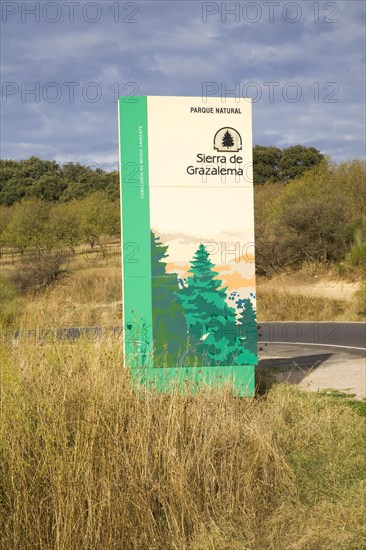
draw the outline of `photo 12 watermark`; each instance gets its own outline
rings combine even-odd
[[[209,97],[220,97],[224,103],[226,98],[233,98],[238,101],[242,98],[250,98],[253,103],[261,102],[276,103],[282,101],[289,103],[296,103],[302,100],[309,100],[315,103],[339,103],[339,95],[340,88],[337,82],[331,81],[322,83],[317,81],[312,82],[308,85],[294,81],[286,82],[270,81],[260,82],[252,81],[243,83],[239,82],[222,82],[208,81],[202,83],[202,98],[203,102],[207,102]]]
[[[83,101],[91,104],[100,102],[104,99],[111,100],[116,104],[119,97],[123,95],[125,103],[138,101],[133,97],[139,94],[139,85],[135,82],[118,83],[118,82],[103,84],[93,81],[88,82],[70,81],[57,82],[57,81],[42,82],[38,81],[3,81],[1,84],[1,102],[6,103],[12,100],[17,100],[23,103],[54,103],[63,102],[72,104],[78,101]]]
[[[215,22],[240,24],[244,23],[255,24],[262,22],[274,23],[281,21],[292,24],[295,24],[305,20],[311,20],[315,23],[335,24],[340,22],[337,16],[339,12],[339,4],[336,2],[313,2],[309,1],[299,2],[290,2],[268,1],[260,2],[256,1],[248,2],[208,2],[202,2],[202,15],[201,19],[203,23]]]
[[[30,2],[5,1],[1,3],[1,19],[2,23],[19,22],[23,24],[32,23],[45,23],[56,24],[60,22],[63,24],[67,23],[73,24],[77,21],[82,21],[87,23],[94,24],[104,20],[110,22],[118,24],[135,24],[140,22],[140,5],[136,2],[80,2],[76,1],[54,2]]]
[[[90,104],[111,100],[116,104],[119,97],[123,97],[123,103],[135,103],[141,89],[135,81],[106,83],[102,83],[94,81],[85,82],[75,81],[50,81],[46,82],[36,81],[8,81],[4,80],[1,84],[1,102],[19,101],[23,103],[56,103],[61,102],[73,104],[78,101],[83,101]],[[220,98],[224,103],[226,98],[233,98],[237,100],[244,98],[250,98],[253,103],[261,102],[274,103],[281,101],[288,103],[296,103],[302,100],[309,100],[315,103],[339,103],[340,85],[334,81],[320,82],[316,81],[305,84],[294,81],[284,82],[274,81],[224,82],[206,81],[201,83],[201,96],[204,104],[211,98]],[[202,113],[205,113],[205,107],[202,107]]]

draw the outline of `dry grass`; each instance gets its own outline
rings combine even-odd
[[[361,273],[353,272],[343,276],[339,275],[339,266],[333,265],[326,265],[314,262],[307,262],[298,270],[294,271],[288,270],[272,278],[257,277],[257,308],[259,321],[286,321],[290,320],[299,321],[362,321],[366,320],[364,304],[363,278]]]
[[[115,326],[120,324],[121,316],[121,257],[119,249],[115,243],[111,243],[107,249],[107,256],[103,256],[100,250],[92,253],[88,250],[79,249],[75,257],[64,264],[65,272],[63,277],[40,293],[29,293],[25,295],[19,295],[17,300],[4,296],[7,309],[7,318],[11,319],[11,327],[7,326],[0,314],[0,327],[7,329],[12,327],[27,330],[32,330],[40,328],[82,326]],[[10,281],[19,269],[20,263],[20,257],[16,256],[13,263],[1,263],[1,272],[5,281]],[[0,292],[4,285],[0,279]]]
[[[217,550],[285,550],[360,549],[366,545],[366,536],[363,530],[365,485],[364,420],[346,405],[328,397],[302,393],[287,386],[274,386],[265,397],[253,400],[234,399],[229,390],[203,391],[198,395],[152,395],[132,388],[126,371],[122,368],[121,341],[110,334],[93,342],[83,338],[73,343],[62,341],[37,342],[25,339],[4,342],[1,360],[0,497],[0,548],[12,550],[136,549]],[[114,259],[77,257],[68,267],[68,276],[38,296],[24,296],[17,304],[15,325],[25,329],[94,325],[107,326],[120,324],[120,268]],[[313,299],[258,291],[258,316],[275,319],[328,318],[340,314],[338,301]]]
[[[366,545],[364,528],[365,466],[365,420],[344,404],[329,397],[303,393],[286,385],[274,387],[266,397],[254,400],[233,398],[229,390],[203,391],[198,395],[151,395],[131,387],[127,372],[122,368],[121,341],[109,336],[100,341],[54,342],[38,344],[27,341],[4,344],[1,376],[0,547],[9,550],[38,549],[57,550],[93,549],[260,550],[358,550]]]
[[[119,267],[105,265],[100,267],[84,265],[84,269],[72,270],[64,279],[41,294],[34,296],[27,296],[22,298],[22,314],[18,321],[19,326],[26,329],[42,327],[95,326],[105,326],[118,325],[121,321],[121,271]]]
[[[360,321],[365,318],[359,310],[358,304],[354,301],[341,300],[329,298],[323,298],[312,296],[306,296],[299,294],[262,288],[259,286],[257,292],[257,312],[259,321],[331,321]]]

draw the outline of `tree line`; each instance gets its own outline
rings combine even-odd
[[[0,205],[9,206],[28,198],[36,198],[49,202],[67,202],[72,200],[81,199],[96,191],[103,191],[112,201],[119,198],[119,175],[117,170],[111,171],[106,171],[94,164],[86,165],[71,162],[59,165],[56,161],[42,160],[33,156],[26,160],[0,160]],[[273,182],[284,183],[301,176],[304,172],[320,163],[325,157],[315,148],[298,145],[282,149],[274,147],[256,145],[253,150],[253,168],[255,184],[263,184],[269,181]]]
[[[92,163],[88,165],[70,162],[61,165],[55,161],[43,160],[33,156],[26,160],[0,160],[0,205],[12,205],[25,199],[34,198],[49,202],[66,202],[81,199],[96,191],[103,191],[112,201],[119,198],[119,178],[118,171],[106,171]]]
[[[272,146],[264,146],[256,145],[253,149],[253,174],[254,184],[264,184],[269,182],[276,183],[287,183],[292,180],[300,177],[308,170],[320,164],[325,158],[323,154],[315,148],[297,145],[282,149]]]
[[[285,182],[270,180],[254,186],[256,249],[256,268],[258,274],[269,276],[288,268],[299,268],[306,262],[336,263],[342,269],[366,270],[366,209],[365,162],[360,160],[347,161],[337,165],[326,158],[311,168],[307,168],[301,175]],[[105,243],[112,238],[120,239],[120,210],[118,184],[116,193],[104,188],[93,190],[92,180],[85,178],[83,185],[90,190],[82,197],[51,201],[41,197],[27,195],[10,205],[0,204],[0,252],[18,253],[24,257],[29,253],[44,257],[51,256],[57,249],[72,255],[80,245],[87,246],[92,250],[97,247],[103,252]],[[57,163],[32,158],[27,161],[19,161],[18,165],[24,163],[39,168],[45,163],[53,166]],[[18,163],[15,161],[1,161],[5,163]],[[87,168],[87,174],[96,172]],[[82,173],[81,165],[75,169]]]
[[[13,249],[22,255],[28,251],[34,251],[40,253],[56,249],[64,248],[73,254],[78,245],[89,245],[92,250],[97,245],[103,246],[103,237],[120,237],[120,207],[119,200],[111,200],[105,192],[96,191],[80,200],[74,199],[66,203],[52,203],[36,198],[28,198],[10,207],[0,205],[0,245],[2,249],[7,248]]]
[[[7,280],[0,276],[0,295],[7,287],[7,293],[12,293],[12,288],[21,293],[42,291],[66,273],[68,263],[75,255],[77,250],[82,252],[85,258],[89,258],[89,253],[97,250],[97,257],[106,257],[111,240],[120,239],[120,207],[119,200],[111,200],[105,192],[96,191],[79,200],[75,199],[65,203],[53,203],[37,198],[28,198],[9,206],[0,205],[0,260],[8,262],[16,262],[16,268],[8,273]],[[94,254],[91,258],[96,259]]]

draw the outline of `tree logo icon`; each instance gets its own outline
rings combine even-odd
[[[232,148],[234,145],[234,140],[232,136],[228,130],[225,132],[222,142],[222,146],[228,148]]]
[[[220,152],[237,152],[242,149],[242,139],[238,131],[233,128],[229,127],[224,127],[217,131],[214,137],[214,149]]]

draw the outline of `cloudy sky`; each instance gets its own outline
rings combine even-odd
[[[61,162],[74,161],[98,164],[105,168],[113,167],[118,158],[117,95],[235,95],[253,98],[253,122],[254,144],[284,146],[299,144],[316,147],[337,161],[365,156],[364,123],[365,72],[364,68],[365,4],[361,1],[316,2],[304,0],[293,2],[254,2],[147,1],[129,2],[109,0],[94,2],[56,0],[37,2],[1,1],[2,48],[1,158],[25,159],[32,155]]]

